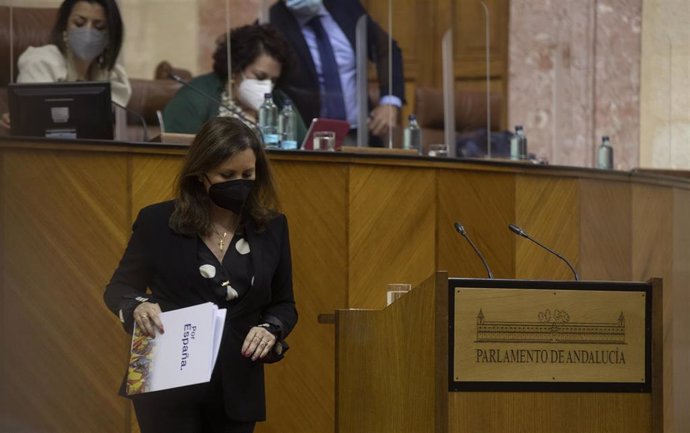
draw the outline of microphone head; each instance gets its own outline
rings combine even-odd
[[[463,226],[463,225],[458,222],[455,222],[454,225],[456,231],[460,234],[464,236],[465,234],[465,230]]]
[[[527,235],[525,231],[518,226],[514,224],[509,224],[508,227],[510,230],[511,231],[516,234],[523,237],[527,237]]]

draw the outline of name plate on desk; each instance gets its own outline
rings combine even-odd
[[[478,390],[619,391],[646,392],[650,391],[651,286],[643,283],[556,282],[505,280],[473,280],[449,279],[449,377],[451,390]]]

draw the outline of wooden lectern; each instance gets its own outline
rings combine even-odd
[[[336,316],[336,433],[394,432],[399,433],[504,433],[509,432],[554,433],[570,432],[585,433],[655,433],[663,431],[661,279],[654,279],[647,283],[448,279],[446,272],[439,272],[383,310],[338,310]]]

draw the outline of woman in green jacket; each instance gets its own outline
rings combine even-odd
[[[230,33],[232,75],[228,78],[227,45],[226,36],[222,35],[218,40],[214,56],[213,72],[199,76],[190,81],[190,86],[182,87],[164,109],[163,118],[166,132],[196,134],[206,121],[217,116],[229,116],[256,123],[258,119],[258,109],[264,99],[264,93],[272,93],[274,101],[280,110],[288,99],[279,89],[281,75],[292,66],[291,49],[281,34],[270,24],[261,25],[253,24],[233,29]],[[297,142],[301,143],[306,133],[306,126],[297,112]],[[232,92],[227,92],[230,85]]]

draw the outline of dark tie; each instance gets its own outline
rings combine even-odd
[[[328,118],[346,120],[346,116],[338,65],[336,61],[333,49],[326,32],[321,24],[319,16],[314,16],[307,24],[314,32],[321,61],[322,82],[320,82],[322,88],[321,103],[321,116]]]

